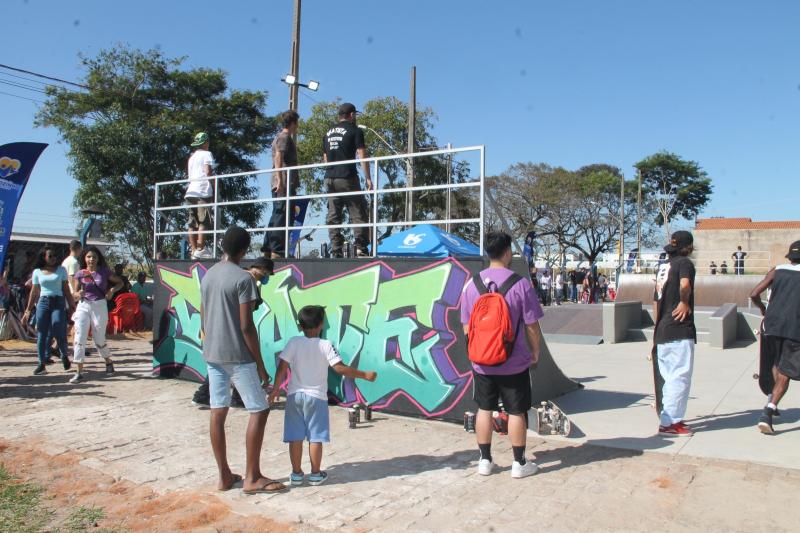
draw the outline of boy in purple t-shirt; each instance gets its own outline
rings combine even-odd
[[[519,333],[514,342],[512,352],[504,363],[494,366],[486,366],[473,363],[474,399],[478,405],[478,413],[476,419],[476,434],[480,455],[477,472],[482,475],[490,475],[494,466],[491,455],[492,425],[492,411],[499,409],[498,399],[502,400],[505,409],[509,416],[508,431],[513,451],[512,478],[521,478],[535,474],[539,468],[534,462],[525,460],[526,430],[526,415],[532,405],[531,386],[529,368],[538,362],[540,348],[541,332],[538,322],[543,312],[529,282],[522,278],[508,290],[505,296],[508,305],[511,323]],[[510,235],[500,232],[491,232],[485,238],[485,248],[490,260],[490,266],[479,274],[488,290],[496,290],[514,273],[508,268],[512,259]],[[480,294],[471,280],[465,287],[461,302],[461,320],[466,335],[472,309]],[[521,320],[525,328],[516,328]]]

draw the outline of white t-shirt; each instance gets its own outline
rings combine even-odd
[[[188,179],[191,180],[186,191],[185,197],[189,197],[208,198],[212,196],[212,189],[210,181],[204,178],[208,176],[206,169],[206,165],[214,166],[215,162],[210,151],[204,150],[196,150],[190,157],[188,163]]]
[[[562,289],[563,287],[563,281],[562,274],[558,274],[556,277],[555,282],[555,288],[558,289]]]
[[[328,380],[328,368],[342,361],[340,356],[329,340],[318,338],[309,338],[302,335],[290,339],[279,357],[290,365],[291,375],[288,386],[288,394],[293,394],[301,392],[318,399],[327,400]]]
[[[77,258],[73,257],[72,255],[68,255],[62,262],[62,265],[66,270],[69,277],[69,281],[68,285],[71,293],[73,292],[72,279],[75,274],[80,268],[80,263]]]

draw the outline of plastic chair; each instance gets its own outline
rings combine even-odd
[[[107,334],[115,334],[126,331],[139,331],[144,329],[144,315],[141,311],[138,296],[133,293],[125,293],[118,296],[115,300],[116,305],[115,309],[109,312],[109,319],[107,329]]]

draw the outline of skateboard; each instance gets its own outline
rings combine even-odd
[[[770,345],[770,339],[765,334],[762,323],[759,329],[759,372],[753,376],[758,380],[759,387],[764,394],[768,395],[772,393],[774,385],[773,367],[775,363],[775,351]]]
[[[571,424],[565,413],[555,404],[551,401],[542,401],[540,405],[536,410],[535,430],[541,435],[555,435],[568,436],[571,430]]]
[[[662,409],[663,393],[663,389],[665,381],[659,369],[657,354],[657,347],[654,343],[648,358],[651,361],[653,369],[654,384],[655,406],[656,412],[659,417]]]

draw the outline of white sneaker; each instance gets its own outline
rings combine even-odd
[[[69,381],[69,383],[76,384],[76,383],[80,383],[84,381],[84,375],[80,373],[76,373]]]
[[[193,255],[194,260],[195,259],[211,259],[214,257],[211,251],[208,247],[206,247],[200,250],[196,250]]]
[[[524,465],[514,461],[512,465],[511,474],[512,478],[522,478],[536,474],[538,471],[538,466],[535,462],[531,461],[527,461]]]
[[[491,474],[494,468],[494,463],[487,459],[480,459],[478,463],[478,474],[480,475],[487,476]]]

